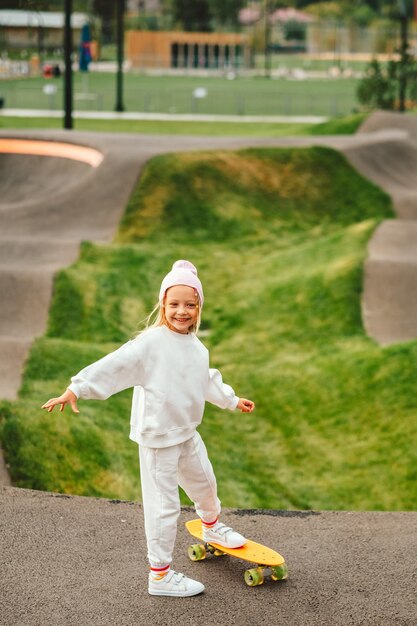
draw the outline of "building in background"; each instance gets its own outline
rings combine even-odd
[[[62,47],[63,43],[64,19],[64,12],[31,11],[11,10],[0,10],[0,47],[2,50],[19,49],[34,49],[50,50]],[[78,41],[80,37],[81,29],[88,19],[88,14],[73,12],[72,17],[73,40]]]
[[[126,32],[126,43],[125,54],[132,67],[136,69],[198,69],[217,70],[237,69],[249,67],[250,59],[250,49],[247,36],[243,34],[231,33],[166,32],[156,31],[136,31],[132,30]]]

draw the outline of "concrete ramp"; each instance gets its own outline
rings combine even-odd
[[[56,241],[49,239],[32,240],[25,237],[19,238],[0,238],[0,292],[2,296],[0,304],[0,398],[14,399],[21,380],[22,367],[34,336],[40,335],[45,331],[48,311],[52,293],[52,285],[55,272],[64,265],[68,265],[77,259],[79,246],[78,242]]]
[[[25,359],[33,338],[45,332],[54,276],[57,270],[75,261],[78,255],[80,242],[84,239],[108,240],[112,234],[136,179],[141,165],[128,148],[122,156],[123,142],[119,141],[113,151],[101,145],[97,148],[85,142],[65,141],[66,135],[62,132],[59,137],[41,138],[34,136],[0,137],[0,291],[2,295],[0,302],[0,397],[13,400],[16,396]]]
[[[22,367],[34,336],[42,334],[46,328],[47,314],[52,293],[53,276],[57,269],[72,262],[77,258],[79,242],[52,239],[47,229],[37,239],[29,225],[21,234],[6,235],[18,213],[36,214],[36,208],[54,199],[75,193],[78,187],[88,180],[93,166],[72,152],[70,156],[60,154],[60,147],[67,145],[63,143],[0,139],[0,166],[1,178],[0,215],[2,223],[0,239],[0,330],[0,398],[14,399],[20,384]],[[62,234],[65,238],[65,226],[63,222]],[[70,151],[75,148],[69,144]],[[24,149],[30,154],[23,154]]]
[[[374,234],[369,244],[364,274],[364,291],[362,307],[364,325],[370,335],[376,338],[383,344],[389,344],[406,339],[417,338],[417,221],[393,220],[387,220],[380,225]]]
[[[392,196],[397,216],[401,219],[417,219],[417,141],[412,140],[410,136],[406,136],[401,140],[387,138],[385,142],[368,143],[359,147],[350,147],[344,151],[352,164],[365,176]]]
[[[3,209],[7,206],[12,208],[21,203],[39,201],[67,191],[76,186],[89,174],[91,167],[86,164],[68,159],[36,155],[8,154],[0,153],[0,167],[2,183],[0,205]]]
[[[359,134],[365,134],[378,132],[387,130],[398,130],[403,131],[415,142],[417,142],[417,127],[416,120],[414,115],[388,111],[377,111],[370,115],[361,126],[359,130]]]
[[[370,242],[364,270],[364,288],[362,302],[363,318],[366,332],[380,344],[385,345],[417,338],[417,116],[396,113],[378,112],[369,117],[361,128],[358,134],[368,137],[373,133],[380,134],[388,129],[402,132],[404,136],[388,138],[383,142],[346,147],[344,151],[350,161],[361,173],[381,187],[391,196],[398,220],[387,220],[377,230]]]

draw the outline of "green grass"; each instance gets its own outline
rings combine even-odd
[[[322,134],[353,134],[364,120],[365,115],[357,114],[340,118],[336,118],[320,124],[290,123],[270,123],[258,122],[254,123],[204,122],[143,121],[105,120],[94,119],[92,120],[74,119],[74,129],[82,131],[163,134],[226,136],[254,136],[265,137]],[[0,116],[0,129],[63,129],[63,119]]]
[[[258,407],[253,414],[230,413],[208,405],[201,430],[217,475],[223,506],[310,509],[412,510],[417,506],[416,458],[417,444],[415,381],[417,370],[417,341],[381,348],[363,334],[360,311],[363,262],[369,237],[380,220],[393,215],[388,197],[351,168],[341,153],[318,147],[306,149],[256,149],[233,152],[180,154],[156,157],[148,163],[132,196],[114,242],[108,245],[83,244],[79,261],[57,275],[47,334],[36,341],[30,353],[18,402],[3,405],[2,439],[15,484],[26,487],[127,499],[140,497],[136,445],[128,440],[130,390],[103,402],[81,402],[79,417],[67,412],[48,414],[38,408],[46,399],[61,392],[74,373],[133,335],[156,299],[161,279],[176,258],[189,258],[198,266],[206,294],[201,337],[211,350],[211,360],[238,394],[254,399]]]
[[[332,135],[345,134],[343,135],[355,134],[368,115],[359,113],[337,118],[331,118],[327,121],[322,123],[312,125],[309,130],[309,134],[316,135]]]
[[[326,72],[335,67],[341,70],[351,70],[357,72],[363,71],[367,65],[367,61],[358,61],[351,59],[346,59],[343,54],[336,53],[332,59],[329,58],[325,59],[304,53],[287,53],[282,52],[271,54],[271,68],[285,68],[289,70],[300,69],[307,71],[317,71]],[[263,69],[265,65],[265,59],[263,54],[255,54],[255,67]]]
[[[359,108],[356,96],[358,79],[318,79],[300,80],[241,77],[231,81],[221,77],[167,76],[150,76],[126,73],[124,77],[124,106],[127,111],[138,111],[182,114],[186,113],[268,115],[316,115],[325,116],[350,115]],[[28,79],[1,80],[0,85],[0,96],[5,97],[5,108],[61,109],[63,101],[63,79],[45,79],[37,77]],[[78,71],[74,75],[74,107],[78,110],[93,110],[114,111],[116,97],[116,82],[114,74],[95,72],[82,75]],[[195,99],[193,95],[194,89],[203,87],[208,91],[205,99]],[[44,93],[45,85],[57,87],[55,96]]]

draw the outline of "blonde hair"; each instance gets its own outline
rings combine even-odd
[[[145,328],[137,333],[139,334],[150,328],[155,328],[161,326],[166,326],[170,329],[170,325],[166,317],[165,312],[165,300],[166,296],[165,295],[162,303],[158,302],[154,308],[145,320],[143,321]],[[189,332],[191,332],[197,335],[201,322],[201,308],[200,299],[197,292],[195,290],[195,296],[197,301],[196,305],[198,309],[198,313],[196,322],[189,328]]]

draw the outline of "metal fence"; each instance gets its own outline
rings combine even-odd
[[[232,83],[226,79],[214,83],[199,81],[190,82],[172,79],[167,82],[162,79],[141,85],[140,77],[130,81],[126,75],[124,95],[125,110],[132,112],[178,114],[242,115],[269,116],[273,115],[300,116],[306,115],[329,116],[347,115],[357,110],[356,90],[357,80],[329,80],[325,81],[293,80],[263,80],[255,79],[243,81],[237,80]],[[4,107],[8,109],[37,109],[54,111],[63,109],[63,89],[62,80],[52,79],[43,81],[39,79],[35,81],[0,81],[0,96],[4,101]],[[88,81],[77,80],[74,91],[74,109],[81,111],[113,111],[115,106],[115,82],[112,76],[108,76],[104,85],[89,85]]]

